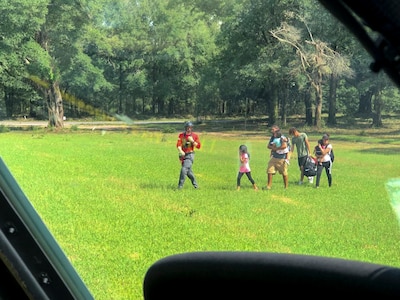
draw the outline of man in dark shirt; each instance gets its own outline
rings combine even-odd
[[[272,182],[273,176],[278,172],[282,175],[283,179],[284,186],[285,190],[288,186],[288,174],[286,158],[287,154],[286,153],[280,154],[284,150],[288,147],[287,138],[283,136],[281,138],[281,144],[278,148],[275,143],[271,142],[276,138],[276,134],[280,132],[280,128],[276,125],[273,125],[271,128],[272,135],[266,147],[271,150],[270,161],[269,159],[267,170],[267,177],[268,177],[266,189],[270,190],[272,186]]]

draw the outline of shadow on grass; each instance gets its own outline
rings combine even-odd
[[[361,153],[371,153],[376,154],[387,155],[398,154],[400,151],[400,147],[393,147],[391,148],[372,148],[361,150],[358,151]]]

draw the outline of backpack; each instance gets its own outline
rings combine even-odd
[[[317,165],[314,159],[310,156],[308,156],[306,162],[304,166],[304,170],[303,172],[304,176],[309,177],[316,176],[317,172]]]
[[[334,155],[333,149],[331,149],[330,154],[331,161],[333,164],[335,156]]]

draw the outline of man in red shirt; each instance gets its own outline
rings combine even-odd
[[[193,187],[197,189],[198,185],[194,174],[192,168],[194,161],[194,149],[200,149],[201,145],[199,137],[196,133],[193,132],[193,123],[189,121],[184,125],[185,131],[179,134],[176,146],[179,152],[179,156],[182,163],[178,185],[178,189],[182,189],[187,176],[191,180]]]

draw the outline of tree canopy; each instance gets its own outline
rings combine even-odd
[[[286,123],[287,116],[296,115],[304,118],[305,124],[317,126],[334,125],[339,114],[350,122],[357,116],[372,119],[372,125],[383,126],[382,115],[386,112],[398,112],[400,108],[398,91],[385,75],[372,73],[368,68],[369,56],[346,29],[316,1],[310,0],[225,0],[202,1],[196,0],[116,0],[5,0],[0,10],[0,91],[3,99],[0,103],[0,118],[16,118],[22,116],[49,120],[49,126],[62,127],[64,118],[77,118],[90,117],[98,119],[112,118],[116,115],[124,115],[132,119],[155,117],[194,119],[237,116],[242,117],[266,117],[269,123]],[[321,117],[328,114],[326,122]]]

